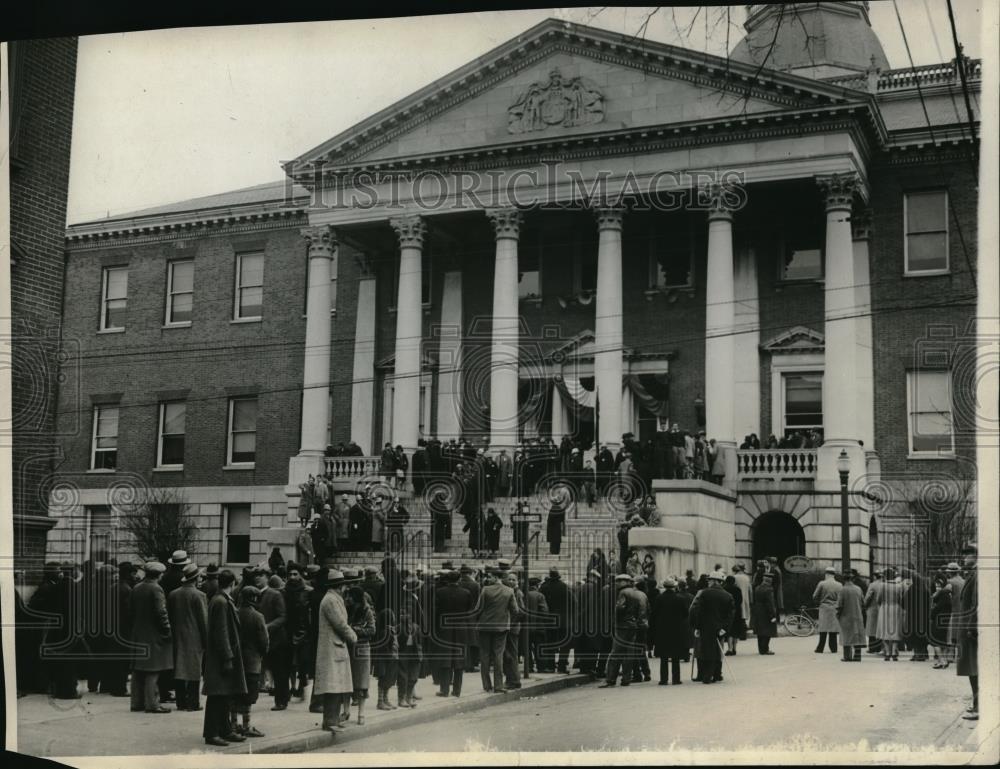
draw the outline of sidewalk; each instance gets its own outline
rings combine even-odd
[[[488,694],[482,691],[479,673],[466,673],[463,693],[460,698],[435,696],[436,689],[431,678],[421,679],[416,690],[422,698],[415,709],[377,710],[374,689],[366,707],[366,725],[357,726],[357,708],[352,708],[352,722],[334,736],[320,729],[321,715],[308,712],[308,698],[301,702],[293,699],[285,712],[271,712],[272,698],[262,694],[253,711],[252,724],[266,735],[224,748],[209,748],[202,739],[203,712],[172,712],[160,715],[129,712],[130,699],[84,693],[80,700],[53,700],[43,695],[29,695],[17,700],[18,716],[17,750],[22,753],[48,757],[100,755],[153,755],[199,753],[288,753],[331,747],[394,730],[572,687],[590,681],[589,677],[577,674],[534,674],[522,683],[522,688],[501,694]]]

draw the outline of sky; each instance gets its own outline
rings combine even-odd
[[[559,8],[383,19],[161,30],[81,37],[79,48],[67,222],[88,221],[156,205],[282,179],[280,163],[295,157],[551,16],[635,35],[648,16],[647,38],[720,55],[726,53],[726,8],[703,7],[649,8]],[[915,66],[949,60],[955,57],[945,0],[896,0]],[[910,66],[893,2],[871,2],[870,19],[893,69]],[[980,0],[953,0],[960,41],[971,58],[982,56]],[[744,6],[731,6],[728,25],[730,50],[743,35]]]

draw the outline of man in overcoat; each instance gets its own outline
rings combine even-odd
[[[196,584],[200,571],[197,565],[190,563],[183,568],[181,585],[167,596],[167,608],[173,635],[174,647],[173,667],[175,682],[177,710],[198,711],[202,709],[199,700],[199,688],[202,672],[203,657],[207,639],[208,601],[204,593],[197,589]]]
[[[822,653],[829,637],[829,650],[835,654],[837,650],[837,635],[839,631],[836,608],[842,586],[835,578],[835,571],[833,567],[826,567],[824,579],[817,584],[812,597],[813,601],[817,603],[819,608],[818,626],[819,638],[815,653]]]
[[[545,642],[540,649],[542,657],[540,669],[544,671],[557,670],[561,673],[566,673],[569,653],[572,647],[573,633],[573,621],[576,616],[576,610],[574,598],[569,588],[561,578],[560,572],[553,568],[539,589],[545,597],[550,613],[556,617],[558,623],[547,635]]]
[[[349,700],[353,690],[353,683],[348,645],[357,643],[357,636],[349,624],[346,606],[343,595],[348,582],[343,573],[335,569],[328,569],[325,582],[326,590],[319,606],[317,647],[313,693],[322,698],[323,710],[322,728],[333,733],[333,729],[339,725],[342,701],[345,697]]]
[[[204,660],[204,681],[203,692],[206,696],[203,736],[206,744],[223,747],[232,742],[243,742],[245,738],[235,732],[231,714],[236,698],[244,696],[247,691],[240,638],[240,628],[236,606],[232,595],[235,588],[236,577],[230,570],[222,570],[219,575],[217,591],[208,604],[208,634]]]
[[[697,655],[701,681],[706,684],[722,681],[722,653],[721,640],[732,623],[735,612],[734,600],[722,587],[725,577],[721,569],[708,574],[708,587],[698,593],[690,608],[690,622],[697,639]]]
[[[289,643],[289,656],[291,668],[289,677],[293,687],[291,694],[301,699],[312,668],[312,664],[309,639],[311,615],[309,603],[312,587],[306,584],[303,578],[303,565],[293,562],[287,565],[287,579],[283,592],[286,609],[286,631]]]
[[[491,575],[486,581],[479,595],[477,603],[473,611],[478,635],[481,664],[481,676],[484,691],[500,693],[504,692],[503,681],[503,657],[506,645],[506,640],[513,618],[517,615],[518,607],[513,590],[500,582]],[[491,680],[490,671],[493,667],[493,677]]]
[[[849,570],[843,574],[843,584],[838,596],[835,610],[839,625],[844,661],[861,661],[862,647],[866,644],[864,621],[864,598],[861,588],[856,582],[853,574]]]
[[[978,720],[978,596],[977,547],[975,543],[970,543],[963,550],[963,563],[967,573],[958,601],[958,611],[952,614],[952,627],[955,631],[958,648],[956,672],[958,676],[968,676],[972,692],[972,704],[962,717],[967,720]]]
[[[635,589],[632,576],[620,573],[615,579],[615,586],[617,593],[615,604],[615,620],[612,646],[607,662],[605,681],[598,688],[607,688],[616,686],[619,668],[622,674],[621,686],[630,686],[637,651],[635,641],[636,631],[643,623],[648,621],[644,615],[644,607],[645,596]]]
[[[274,704],[271,710],[278,711],[286,710],[290,697],[290,668],[289,639],[286,629],[287,614],[284,594],[281,590],[283,584],[276,575],[269,578],[265,572],[256,576],[260,593],[257,603],[257,609],[263,616],[267,628],[269,643],[264,660],[266,668],[270,670],[272,675]]]
[[[688,603],[677,593],[678,581],[673,577],[668,577],[663,584],[663,591],[658,595],[653,603],[650,626],[655,656],[660,659],[659,674],[659,685],[666,685],[671,682],[675,685],[682,684],[680,663],[689,659],[690,628],[688,618]],[[670,665],[668,676],[668,661]]]
[[[751,610],[751,626],[757,639],[758,653],[762,655],[773,655],[774,653],[770,648],[770,639],[777,635],[777,622],[778,612],[773,587],[773,578],[771,574],[763,574],[759,585],[754,590],[754,600]]]
[[[173,664],[173,648],[170,622],[164,592],[158,582],[166,570],[161,562],[151,561],[144,566],[145,578],[130,594],[131,640],[140,647],[133,661],[133,673],[131,707],[132,712],[161,713],[171,712],[159,702],[158,677],[164,671],[169,671]]]
[[[429,639],[428,652],[432,666],[436,669],[439,686],[438,696],[446,697],[450,694],[457,697],[461,694],[466,657],[466,648],[471,631],[471,612],[475,605],[472,595],[459,585],[460,574],[456,571],[448,571],[443,575],[441,584],[436,588],[431,606],[433,626],[433,631]]]

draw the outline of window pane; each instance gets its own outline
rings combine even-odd
[[[687,245],[682,243],[680,247],[674,246],[658,246],[656,253],[656,287],[674,287],[690,285],[691,253]]]
[[[240,280],[240,286],[242,287],[263,285],[263,254],[241,255]]]
[[[179,435],[165,435],[162,440],[161,464],[166,465],[182,465],[184,462],[184,452],[185,436],[181,434]]]
[[[256,429],[257,405],[256,399],[233,400],[233,432],[240,432],[249,430],[252,431]]]
[[[249,535],[231,535],[227,537],[226,562],[231,563],[242,564],[249,563],[250,557],[250,539]]]
[[[97,436],[117,436],[118,432],[118,407],[103,407],[98,409]]]
[[[940,231],[946,229],[946,195],[944,190],[924,193],[909,193],[906,198],[907,220],[907,233],[913,233],[933,231]]]
[[[107,288],[106,299],[125,299],[127,295],[127,287],[128,271],[124,268],[107,269]]]
[[[193,283],[194,263],[189,260],[184,262],[176,262],[171,265],[172,270],[171,293],[175,294],[180,293],[193,291]]]
[[[950,416],[946,414],[925,413],[914,415],[912,422],[913,428],[912,443],[913,451],[925,451],[929,452],[952,451],[952,433]]]
[[[951,405],[949,395],[949,384],[950,372],[944,371],[921,371],[910,374],[914,377],[912,397],[912,412],[934,411],[939,412],[951,412]]]
[[[111,451],[96,451],[94,465],[95,469],[115,469],[117,464],[117,452],[113,450]]]
[[[791,413],[822,413],[822,378],[818,375],[785,375],[786,391],[786,412]]]
[[[111,436],[109,437],[98,437],[95,444],[97,449],[115,449],[117,446],[117,436]]]
[[[124,328],[126,317],[126,300],[122,299],[108,301],[106,307],[104,328]]]
[[[164,406],[164,423],[163,430],[164,434],[183,434],[185,430],[186,403],[166,403]]]
[[[794,280],[817,279],[822,277],[822,255],[820,249],[791,249],[786,256],[782,279],[787,280]]]
[[[249,535],[251,528],[251,509],[250,505],[241,504],[237,505],[229,505],[227,508],[227,533],[232,534],[244,534]]]
[[[171,298],[171,309],[170,322],[178,323],[183,322],[189,322],[192,316],[193,302],[193,294],[189,293],[174,295]]]
[[[913,272],[929,270],[943,270],[948,268],[947,237],[945,233],[925,233],[908,236],[907,245],[907,270]]]
[[[233,438],[234,454],[253,454],[255,450],[256,434],[252,432],[246,433],[236,433]]]
[[[240,297],[240,317],[257,317],[262,315],[262,287],[241,288]]]

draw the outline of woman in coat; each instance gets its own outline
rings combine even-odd
[[[313,691],[318,696],[322,696],[323,706],[323,729],[329,731],[340,725],[341,702],[345,696],[349,699],[353,691],[353,684],[348,643],[356,643],[357,637],[349,622],[343,594],[346,584],[344,576],[339,570],[331,569],[327,571],[326,592],[319,605],[317,648]]]
[[[904,620],[903,635],[907,644],[913,652],[911,661],[925,661],[929,658],[927,653],[928,637],[928,627],[930,612],[931,597],[926,578],[910,568],[903,572],[910,582],[903,595]]]
[[[737,640],[747,640],[747,630],[746,619],[743,614],[743,598],[742,591],[736,585],[736,580],[732,574],[725,577],[724,588],[733,598],[735,607],[733,620],[728,630],[726,639],[728,648],[725,654],[730,657],[736,654]]]
[[[247,693],[236,699],[234,711],[242,716],[242,727],[238,732],[246,737],[259,737],[265,735],[250,724],[252,706],[257,702],[264,659],[269,647],[269,637],[264,615],[257,608],[261,592],[255,587],[246,584],[240,589],[238,614],[239,622],[239,634]]]
[[[678,584],[676,578],[668,577],[663,584],[663,591],[656,598],[652,605],[651,636],[655,656],[660,659],[659,685],[667,685],[672,677],[672,684],[677,685],[682,683],[680,676],[680,662],[689,660],[691,631],[688,620],[689,604],[677,591]],[[668,678],[667,669],[668,660],[670,664],[670,675]]]
[[[934,650],[935,663],[932,667],[936,669],[948,668],[950,661],[948,657],[947,634],[950,624],[953,602],[951,587],[944,575],[940,575],[935,578],[934,590],[931,601],[929,632],[929,638]]]
[[[751,624],[757,639],[758,650],[759,654],[764,655],[775,654],[769,649],[770,639],[777,635],[777,608],[773,586],[773,577],[769,574],[762,574],[760,584],[754,589],[754,599],[751,610]]]
[[[898,662],[898,645],[902,638],[903,618],[903,608],[902,604],[904,588],[893,567],[887,567],[884,573],[885,578],[882,589],[879,594],[879,607],[878,624],[879,636],[883,643],[883,661],[893,660]]]
[[[884,587],[882,571],[877,570],[873,572],[873,578],[865,594],[864,602],[866,633],[868,637],[868,653],[878,653],[882,647],[879,634],[878,623],[880,595]]]
[[[230,570],[223,570],[219,575],[217,592],[213,595],[208,607],[208,633],[204,661],[204,679],[203,692],[207,697],[205,711],[203,735],[207,744],[225,746],[230,741],[244,741],[244,737],[235,733],[230,715],[232,703],[235,698],[245,695],[247,690],[244,671],[240,638],[240,625],[235,604],[232,598],[236,577]]]
[[[843,661],[861,661],[861,649],[865,644],[864,609],[864,596],[860,588],[854,580],[852,573],[848,572],[844,574],[844,582],[837,600],[836,611],[843,648]]]
[[[375,638],[376,630],[375,614],[364,590],[359,586],[351,586],[346,597],[346,605],[348,613],[348,620],[357,640],[349,646],[353,692],[358,704],[358,726],[365,723],[364,709],[368,694],[371,665],[371,655],[370,642]]]
[[[487,515],[485,522],[485,537],[486,549],[489,553],[491,557],[496,557],[500,549],[500,533],[504,525],[502,520],[496,512],[494,508],[488,508]]]

